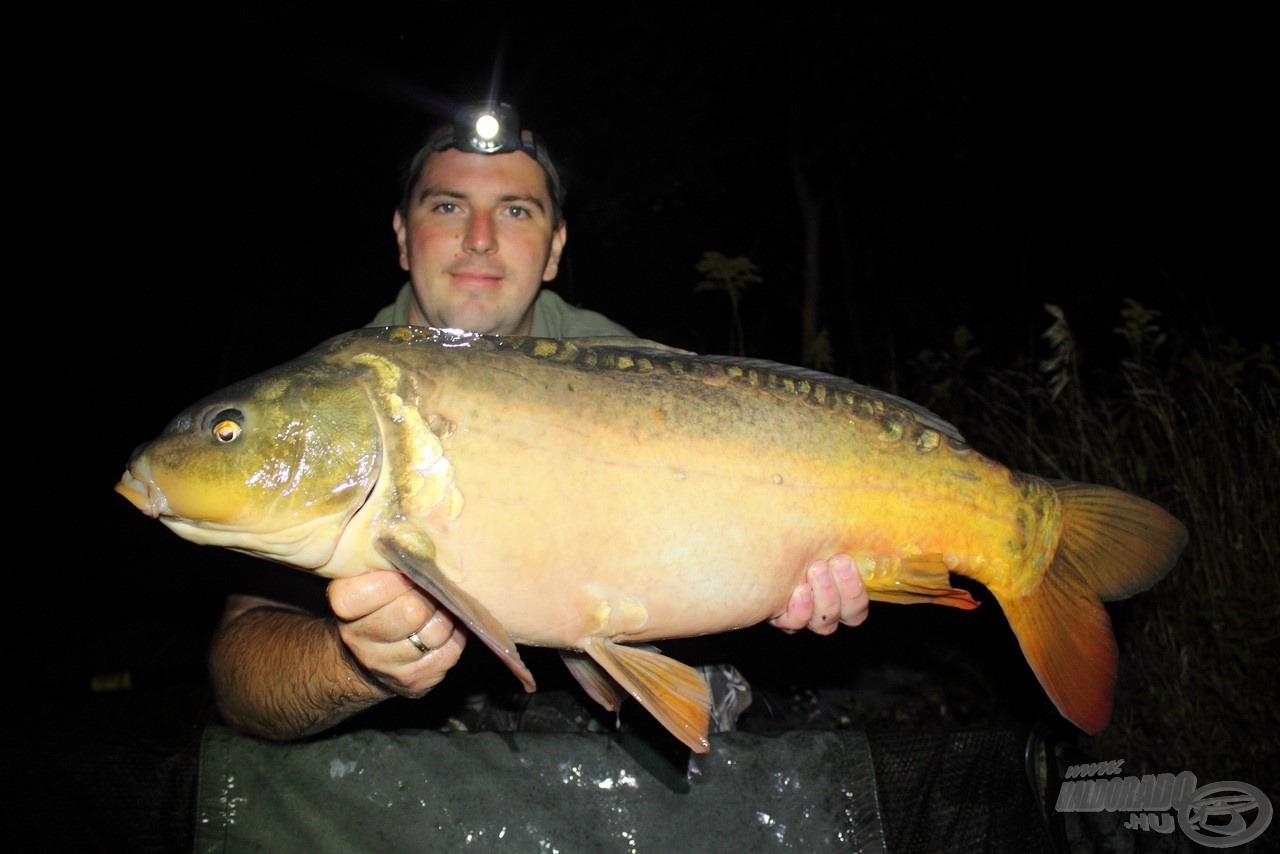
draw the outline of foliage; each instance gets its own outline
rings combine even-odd
[[[805,353],[805,365],[820,371],[831,372],[835,365],[835,356],[828,328],[822,327]]]
[[[732,326],[730,352],[734,355],[745,355],[745,346],[741,315],[741,304],[742,294],[750,284],[757,284],[762,281],[756,265],[746,256],[728,257],[718,251],[706,251],[694,268],[704,277],[694,288],[694,292],[724,291],[730,299]]]
[[[1273,698],[1280,695],[1280,673],[1273,659],[1280,628],[1280,399],[1278,366],[1270,345],[1251,353],[1218,329],[1203,329],[1194,340],[1161,325],[1161,314],[1129,299],[1114,332],[1125,342],[1121,362],[1086,371],[1081,347],[1060,308],[1046,307],[1054,320],[1045,334],[1051,356],[1037,362],[1025,357],[1008,368],[983,372],[967,329],[957,333],[952,353],[923,352],[913,363],[915,386],[907,395],[963,426],[970,443],[1013,467],[1038,474],[1114,485],[1156,501],[1186,523],[1192,538],[1177,567],[1152,590],[1110,606],[1121,655],[1114,719],[1106,731],[1082,745],[1097,758],[1124,758],[1131,773],[1191,770],[1202,781],[1243,780],[1273,792],[1280,791],[1280,718]]]

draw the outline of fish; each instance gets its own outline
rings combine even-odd
[[[1088,734],[1102,732],[1112,716],[1118,655],[1106,603],[1147,590],[1173,568],[1188,540],[1187,528],[1159,505],[1115,487],[1038,477],[1008,468],[969,446],[956,427],[922,406],[845,378],[761,359],[696,354],[648,341],[484,335],[429,327],[371,327],[336,335],[299,356],[199,400],[133,452],[114,490],[185,540],[246,553],[332,579],[384,568],[402,572],[447,609],[506,664],[527,692],[537,685],[518,648],[555,647],[586,694],[612,712],[632,697],[696,754],[709,752],[709,690],[699,671],[660,652],[657,642],[740,630],[779,615],[812,561],[849,553],[873,601],[975,608],[979,603],[955,575],[984,586],[999,605],[1031,669],[1062,716]]]

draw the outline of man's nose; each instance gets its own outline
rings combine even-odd
[[[487,215],[476,214],[469,219],[463,239],[464,249],[468,252],[480,254],[487,254],[493,252],[497,245],[496,235],[492,218]]]

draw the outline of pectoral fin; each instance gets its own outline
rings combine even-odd
[[[710,691],[703,677],[694,669],[661,654],[654,647],[618,644],[604,638],[588,638],[581,643],[581,648],[625,690],[639,701],[658,721],[696,753],[709,753],[710,745],[707,737],[710,711]]]
[[[484,606],[449,581],[430,558],[412,553],[392,537],[384,537],[378,540],[378,549],[390,562],[463,622],[472,633],[478,637],[497,654],[521,682],[527,692],[536,692],[536,684],[532,675],[523,662],[513,642],[499,621],[490,614]]]

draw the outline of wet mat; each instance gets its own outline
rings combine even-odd
[[[651,741],[626,734],[496,732],[444,733],[430,730],[364,731],[284,745],[240,736],[223,726],[206,729],[201,757],[194,851],[519,851],[698,850],[702,852],[805,849],[877,853],[885,850],[872,758],[864,732],[725,733],[712,736],[712,753],[690,760],[687,751],[657,752]]]

